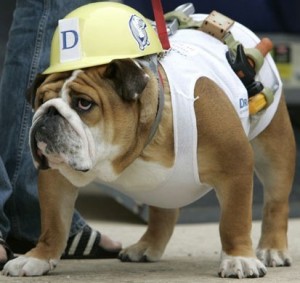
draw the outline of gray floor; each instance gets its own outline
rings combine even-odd
[[[238,281],[234,279],[221,279],[217,277],[219,265],[219,255],[221,248],[217,223],[201,223],[196,224],[178,224],[161,261],[154,263],[121,263],[117,259],[105,260],[67,260],[61,261],[56,269],[44,277],[26,278],[8,278],[0,275],[0,282],[7,283],[26,283],[59,282],[63,283],[70,282],[139,283],[182,283],[209,282],[214,283],[219,282],[232,283]],[[82,191],[78,201],[78,207],[84,216],[94,228],[99,230],[114,238],[122,241],[124,247],[136,242],[146,229],[145,224],[138,218],[110,198],[103,196],[92,188],[88,188],[85,192]],[[299,243],[300,233],[300,219],[291,219],[289,223],[289,246],[293,260],[293,266],[284,268],[269,268],[266,277],[258,279],[247,279],[252,283],[276,283],[299,282],[300,274],[300,247]],[[254,246],[257,245],[260,233],[260,221],[254,221],[252,236]]]

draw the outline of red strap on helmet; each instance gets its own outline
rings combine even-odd
[[[152,0],[152,6],[154,14],[155,22],[156,20],[156,25],[158,36],[162,45],[163,49],[167,50],[170,49],[170,45],[164,17],[162,5],[160,0]]]

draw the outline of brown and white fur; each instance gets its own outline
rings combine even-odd
[[[159,66],[164,81],[165,103],[160,124],[153,139],[147,144],[149,134],[157,111],[158,95],[158,86],[156,78],[149,69],[143,68],[134,59],[116,60],[109,64],[85,69],[80,71],[51,74],[38,80],[32,91],[35,95],[33,102],[35,111],[55,98],[62,98],[82,121],[81,129],[90,133],[77,133],[79,140],[85,134],[88,147],[86,154],[89,160],[84,166],[74,165],[68,156],[62,156],[46,150],[47,145],[33,141],[33,148],[36,163],[44,170],[39,171],[39,191],[42,216],[42,233],[36,247],[24,255],[7,263],[4,269],[4,274],[14,276],[24,276],[42,275],[55,267],[66,245],[74,206],[78,191],[75,187],[87,184],[97,178],[111,183],[122,177],[123,172],[137,162],[140,166],[136,166],[132,173],[138,178],[140,170],[150,169],[167,171],[174,164],[174,150],[171,102],[167,79],[163,69]],[[293,179],[295,162],[295,145],[293,133],[285,101],[283,95],[273,120],[261,134],[250,142],[245,134],[238,116],[224,92],[210,79],[203,77],[196,82],[194,94],[199,97],[194,104],[197,124],[198,140],[197,144],[199,176],[203,183],[211,185],[215,190],[221,207],[220,232],[222,252],[219,277],[260,277],[266,274],[266,266],[288,266],[292,263],[288,251],[287,237],[288,215],[289,210],[288,201]],[[121,251],[120,256],[121,261],[156,261],[160,259],[172,234],[180,209],[166,209],[150,206],[148,229],[137,243]],[[264,185],[264,202],[262,232],[256,253],[253,248],[251,238],[253,178],[254,171]],[[50,114],[62,116],[68,122],[69,118],[59,113]],[[47,108],[41,116],[47,116]],[[50,165],[52,169],[45,169]],[[92,104],[90,109],[88,102]]]

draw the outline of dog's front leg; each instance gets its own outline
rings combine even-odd
[[[149,218],[148,229],[142,237],[137,243],[122,250],[119,256],[121,261],[145,262],[152,261],[158,261],[161,257],[172,234],[179,214],[179,209],[164,209],[153,207],[149,207]]]
[[[62,254],[66,245],[67,240],[69,233],[75,202],[78,192],[57,170],[39,171],[39,184],[38,182],[41,213],[41,235],[36,247],[31,250],[24,255],[8,262],[4,267],[3,274],[11,276],[35,276],[42,275],[53,269],[56,265]]]

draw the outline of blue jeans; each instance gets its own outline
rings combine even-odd
[[[36,242],[40,234],[40,213],[37,189],[37,172],[33,165],[28,143],[28,134],[32,116],[31,106],[25,100],[26,89],[31,85],[36,75],[44,70],[49,64],[50,45],[53,32],[57,25],[58,19],[62,18],[69,12],[77,7],[92,1],[80,0],[17,0],[16,7],[9,36],[0,88],[0,190],[0,234],[4,239],[11,235],[14,239],[26,240],[32,242]],[[74,212],[70,235],[78,233],[86,224],[78,212]]]

